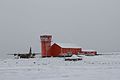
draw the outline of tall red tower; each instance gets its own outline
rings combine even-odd
[[[41,53],[42,57],[49,57],[50,55],[49,48],[50,50],[51,44],[52,35],[42,35],[40,36],[41,42]]]

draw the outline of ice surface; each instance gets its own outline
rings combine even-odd
[[[99,56],[84,56],[82,61],[76,61],[71,62],[67,61],[68,62],[64,61],[64,58],[44,58],[26,59],[1,59],[0,62],[0,80],[120,80],[120,75],[119,77],[120,71],[120,55],[101,55]]]

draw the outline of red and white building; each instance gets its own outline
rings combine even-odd
[[[63,56],[69,54],[67,53],[72,54],[76,54],[76,55],[81,52],[82,48],[81,48],[78,46],[73,44],[67,43],[54,43],[51,47],[49,51],[50,51],[51,55],[56,56]]]
[[[97,51],[93,50],[82,50],[81,54],[90,56],[97,55]]]
[[[53,35],[42,35],[41,37],[40,35],[41,43],[41,53],[42,57],[49,57],[53,56],[54,57],[63,56],[69,53],[72,54],[76,54],[77,56],[78,52],[80,54],[85,54],[90,55],[88,54],[92,55],[96,55],[97,53],[97,51],[92,51],[94,50],[90,51],[92,50],[82,50],[82,48],[74,44],[66,43],[55,43],[51,44],[52,36]]]

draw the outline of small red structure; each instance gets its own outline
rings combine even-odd
[[[86,51],[82,50],[82,48],[74,44],[66,43],[55,43],[51,45],[51,43],[52,35],[42,35],[41,37],[40,35],[41,43],[41,53],[42,57],[51,57],[51,56],[55,57],[68,55],[72,54],[70,55],[75,54],[75,55],[80,54],[91,55],[95,55],[98,53],[95,51],[93,51],[89,50],[91,51],[84,50]]]
[[[82,50],[81,54],[83,54],[89,56],[93,56],[97,54],[97,51],[93,50]]]

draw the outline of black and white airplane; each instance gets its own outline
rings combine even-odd
[[[32,48],[30,47],[29,53],[20,53],[10,54],[8,55],[13,55],[17,58],[35,58],[35,55],[40,55],[40,53],[32,53]]]

